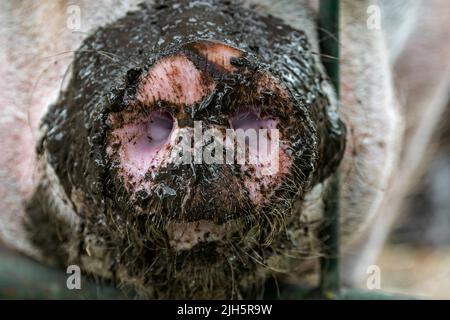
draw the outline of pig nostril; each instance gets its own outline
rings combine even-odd
[[[167,157],[167,152],[170,152],[170,147],[164,148],[169,145],[171,136],[177,124],[175,119],[167,110],[156,110],[149,114],[142,122],[126,124],[123,128],[116,129],[114,134],[117,140],[120,141],[122,148],[118,149],[122,164],[126,166],[128,170],[137,176],[145,176],[151,169],[153,173],[157,170],[155,168],[162,163],[163,159]]]
[[[259,129],[274,129],[276,126],[276,120],[270,119],[262,119],[258,114],[256,110],[249,108],[240,108],[235,114],[232,118],[230,122],[233,129],[241,129],[245,131],[249,129],[254,129],[257,133]]]
[[[254,110],[250,109],[241,109],[236,112],[231,121],[231,126],[235,129],[241,129],[245,131],[246,130],[251,129],[258,130],[260,125],[260,121],[259,117]]]
[[[152,143],[157,144],[166,141],[169,137],[172,131],[174,124],[174,120],[170,113],[166,111],[155,111],[151,116],[150,120],[148,124],[148,137]]]
[[[270,144],[270,131],[276,129],[278,121],[272,118],[261,118],[257,111],[252,108],[239,108],[230,121],[231,127],[235,130],[243,130],[245,135],[245,143],[251,149],[257,151],[258,156],[264,156],[263,150],[271,152],[272,148]]]

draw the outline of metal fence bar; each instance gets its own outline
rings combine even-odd
[[[113,287],[96,283],[91,279],[88,280],[83,277],[81,279],[81,289],[69,290],[66,284],[68,275],[59,269],[48,267],[29,258],[21,255],[10,252],[0,248],[0,299],[73,299],[77,300],[82,299],[122,299],[126,297],[122,291]]]
[[[321,265],[320,290],[323,297],[332,298],[340,291],[339,270],[339,174],[337,173],[332,178],[325,199],[325,222],[321,234],[324,256],[321,260]],[[321,49],[322,61],[329,77],[335,88],[338,101],[340,92],[339,81],[339,0],[320,0],[319,21],[319,32]]]
[[[81,290],[69,290],[66,286],[66,280],[68,276],[61,270],[45,266],[27,257],[4,250],[0,248],[0,299],[76,299],[128,299],[134,297],[132,293],[128,295],[121,290],[104,284],[92,282],[92,279],[86,279],[82,278],[81,286]],[[279,283],[279,291],[274,289],[266,293],[265,299],[289,299],[293,300],[321,298],[313,288],[296,284]],[[373,299],[380,299],[384,300],[395,299],[415,299],[412,297],[375,290],[371,291],[352,288],[342,288],[339,292],[328,298],[343,300],[352,299],[360,300]]]
[[[356,288],[342,288],[337,292],[333,292],[332,296],[325,297],[318,292],[315,288],[298,284],[289,283],[291,284],[282,283],[284,284],[279,284],[279,291],[274,291],[268,292],[264,298],[267,299],[295,300],[304,299],[321,299],[326,298],[336,300],[407,300],[418,299],[411,296],[378,290],[367,290]]]

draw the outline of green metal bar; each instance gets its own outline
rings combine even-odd
[[[339,177],[337,173],[331,180],[325,195],[325,222],[320,234],[323,246],[323,257],[321,258],[320,283],[320,287],[322,294],[325,298],[333,298],[333,296],[339,292],[340,286],[339,271],[340,273],[339,262],[339,198]]]
[[[125,295],[121,290],[102,284],[98,284],[82,278],[81,290],[69,290],[66,286],[67,275],[59,269],[56,269],[45,266],[29,258],[6,251],[0,250],[0,299],[126,299],[131,297]],[[324,298],[313,288],[295,284],[279,283],[279,291],[273,288],[267,291],[265,297],[267,299],[291,299],[291,300]],[[375,299],[387,300],[394,299],[415,299],[412,297],[390,293],[377,290],[372,291],[350,288],[343,288],[340,292],[326,298],[341,300],[354,299],[358,300]]]
[[[339,97],[340,88],[339,79],[339,0],[320,0],[319,21],[319,32],[322,61],[327,73],[335,88],[337,96]]]
[[[343,288],[339,294],[338,299],[345,300],[415,300],[418,298],[405,295],[377,290],[371,291],[353,288]]]
[[[321,234],[323,245],[323,252],[324,256],[321,260],[321,276],[320,291],[323,297],[328,298],[332,298],[339,293],[340,286],[339,275],[339,176],[337,172],[331,180],[325,199],[325,222]],[[340,92],[339,81],[339,0],[320,0],[319,23],[319,32],[321,48],[322,62],[332,83],[334,84],[338,101]]]
[[[304,286],[297,284],[289,283],[291,284],[281,283],[279,285],[279,291],[274,291],[272,290],[266,294],[265,299],[297,300],[312,299],[321,299],[326,298],[332,300],[406,300],[417,299],[414,297],[378,290],[366,290],[355,288],[342,288],[331,296],[325,297],[318,290],[308,286]]]
[[[82,276],[81,279],[81,290],[68,290],[66,282],[69,275],[58,269],[47,267],[29,258],[0,249],[0,299],[123,299],[127,297],[119,290],[112,287],[96,283],[89,281]]]
[[[126,295],[120,290],[104,284],[97,284],[89,280],[82,279],[81,290],[69,290],[66,286],[67,275],[59,269],[51,268],[43,265],[31,259],[8,251],[0,250],[0,299],[126,299],[131,297]],[[313,288],[297,284],[279,283],[279,291],[273,288],[268,288],[265,297],[267,299],[291,299],[291,300],[323,298],[320,292]],[[354,299],[358,300],[377,299],[385,300],[396,299],[415,299],[411,297],[376,290],[372,291],[350,288],[344,288],[339,292],[325,298],[341,300]]]

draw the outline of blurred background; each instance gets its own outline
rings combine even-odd
[[[450,299],[450,103],[432,142],[429,147],[429,151],[422,163],[423,174],[419,176],[412,192],[407,196],[403,212],[399,217],[376,264],[381,268],[381,290],[412,295],[425,298]]]

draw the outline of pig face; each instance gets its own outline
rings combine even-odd
[[[319,39],[316,19],[319,0],[245,0],[238,4],[230,1],[153,1],[127,0],[26,2],[7,0],[0,2],[0,220],[0,244],[29,255],[44,263],[66,267],[70,264],[80,265],[83,273],[133,288],[143,297],[220,298],[257,297],[267,276],[302,278],[322,253],[317,233],[327,221],[322,217],[330,178],[339,169],[340,235],[344,265],[341,272],[346,283],[365,279],[367,266],[372,264],[409,188],[447,99],[450,86],[450,53],[449,38],[448,0],[419,1],[379,1],[378,7],[370,0],[340,1],[340,109],[321,65],[319,43],[331,38]],[[271,142],[266,163],[239,161],[240,150],[264,156],[260,142]],[[244,136],[240,145],[227,131],[237,132],[241,129],[266,130],[269,134],[253,140]],[[73,30],[72,10],[81,12],[80,29]],[[381,10],[381,21],[376,22],[376,9]]]
[[[73,259],[95,274],[103,273],[119,283],[132,284],[144,295],[156,297],[197,297],[242,295],[260,285],[263,274],[286,259],[281,249],[291,253],[303,251],[308,242],[297,244],[307,225],[301,218],[301,211],[292,210],[294,203],[302,200],[305,194],[321,183],[336,170],[344,151],[345,129],[336,112],[329,83],[312,55],[307,35],[277,20],[227,2],[213,4],[184,2],[170,5],[145,6],[102,28],[86,39],[76,53],[68,86],[50,108],[42,123],[44,133],[38,148],[38,154],[47,169],[47,181],[51,171],[76,215],[78,224],[62,243],[63,260]],[[225,156],[230,148],[224,133],[228,130],[276,130],[277,142],[266,163],[239,163],[233,154],[227,163],[207,163],[203,160],[181,163],[175,161],[179,139],[206,135],[206,129],[214,130],[218,144],[227,146],[213,153]],[[196,142],[188,142],[189,151],[205,154],[208,144],[198,147]],[[261,137],[256,143],[256,154],[260,156]],[[30,207],[34,217],[39,216],[32,201]],[[247,142],[242,151],[252,151],[252,145]],[[275,165],[276,170],[266,171],[268,165]],[[94,267],[100,260],[101,268]]]

